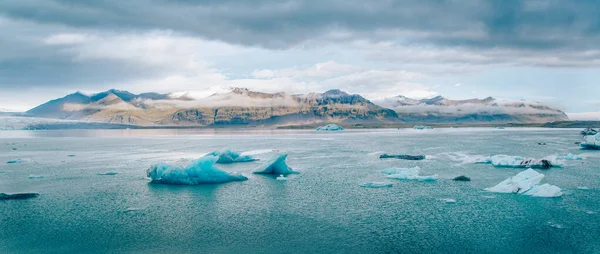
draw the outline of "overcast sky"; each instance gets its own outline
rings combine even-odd
[[[302,1],[256,0],[235,1],[225,0],[103,0],[95,1],[65,0],[1,0],[0,8],[0,108],[25,110],[43,102],[77,91],[92,93],[114,88],[134,92],[171,92],[202,89],[210,86],[241,87],[268,92],[284,91],[289,93],[322,92],[335,87],[372,98],[400,95],[419,98],[441,95],[453,99],[491,96],[500,98],[534,100],[560,107],[568,112],[600,112],[600,5],[597,0],[532,0],[528,1],[438,0],[308,0]]]

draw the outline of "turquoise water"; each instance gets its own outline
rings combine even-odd
[[[176,253],[453,253],[600,253],[600,151],[580,151],[574,143],[581,140],[577,129],[515,129],[468,128],[464,129],[404,130],[349,130],[337,133],[319,133],[312,131],[155,130],[0,131],[0,192],[37,192],[41,195],[36,199],[0,201],[0,253]],[[262,161],[220,166],[223,170],[243,173],[249,181],[214,185],[176,186],[150,184],[144,172],[152,163],[163,162],[184,164],[209,152],[225,148],[250,153],[264,161],[276,151],[289,153],[287,164],[301,174],[290,176],[288,181],[277,181],[272,177],[250,173]],[[583,155],[585,160],[568,162],[564,167],[547,170],[545,182],[561,187],[565,194],[559,198],[546,198],[490,193],[482,191],[521,171],[517,169],[502,169],[469,163],[468,159],[478,155],[504,154],[540,158],[551,155],[564,155],[570,152]],[[440,174],[437,182],[392,181],[393,187],[377,189],[361,188],[360,183],[387,180],[381,172],[385,168],[421,166],[423,175]],[[382,160],[377,157],[380,152],[398,154],[429,155],[425,161]],[[471,176],[472,182],[455,182],[450,180],[459,175]],[[21,158],[23,163],[6,165],[4,161]],[[445,203],[444,198],[456,199],[456,203]],[[29,179],[28,175],[40,175],[44,178]],[[98,175],[116,171],[118,175]]]

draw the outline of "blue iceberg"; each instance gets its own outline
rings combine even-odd
[[[208,154],[207,156],[214,156],[218,158],[216,162],[216,163],[221,164],[226,164],[242,162],[250,162],[259,160],[251,156],[245,155],[247,156],[242,156],[241,153],[235,152],[227,149],[223,151],[214,151]]]
[[[286,154],[275,154],[270,160],[256,168],[253,173],[260,174],[275,174],[279,175],[298,174],[299,172],[294,171],[287,165],[285,161],[288,155]]]
[[[185,167],[161,163],[151,166],[147,171],[147,176],[152,179],[152,183],[180,185],[194,185],[201,184],[222,183],[236,181],[243,181],[248,179],[240,174],[235,174],[229,173],[215,167],[214,165],[218,159],[216,156],[206,156],[194,161],[189,165]]]
[[[596,150],[600,150],[600,133],[593,135],[584,136],[584,141],[580,144],[580,148],[583,149]]]
[[[13,159],[15,160],[10,160],[5,163],[9,164],[15,164],[20,163],[23,161],[20,159]]]
[[[525,168],[548,169],[554,167],[560,167],[560,164],[553,164],[553,161],[549,159],[538,159],[524,158],[519,156],[499,155],[496,155],[488,157],[482,159],[476,160],[475,164],[491,164],[495,167],[504,168]]]
[[[321,126],[316,128],[317,131],[339,131],[344,130],[344,128],[338,125],[334,124],[327,124],[329,125]]]

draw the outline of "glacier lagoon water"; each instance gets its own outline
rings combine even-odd
[[[0,193],[37,192],[41,195],[34,199],[0,201],[0,253],[83,253],[87,252],[120,253],[190,252],[195,253],[579,253],[599,253],[600,246],[600,151],[579,151],[574,142],[582,140],[577,129],[533,129],[452,128],[428,130],[347,130],[336,134],[312,131],[172,130],[79,130],[57,131],[0,131]],[[559,198],[545,198],[484,192],[484,188],[491,187],[522,170],[472,164],[472,156],[503,154],[537,158],[568,153],[583,154],[584,160],[566,162],[564,167],[543,171],[546,182],[561,187],[565,194]],[[218,166],[227,171],[241,173],[248,177],[248,181],[196,186],[150,185],[144,171],[154,163],[163,162],[184,165],[207,153],[225,148],[251,154],[262,161]],[[253,169],[276,152],[289,152],[287,164],[301,174],[289,176],[287,181],[276,181],[275,176],[251,174]],[[422,175],[440,175],[436,182],[400,181],[387,179],[381,171],[388,168],[420,166]],[[424,161],[384,160],[377,158],[381,152],[397,154],[428,154]],[[394,186],[387,188],[361,188],[363,182],[391,181]],[[460,175],[470,176],[472,182],[456,182],[451,179]],[[21,158],[21,163],[8,164],[4,162]],[[44,178],[29,179],[28,175],[40,175]],[[99,175],[106,172],[117,172],[112,175]]]

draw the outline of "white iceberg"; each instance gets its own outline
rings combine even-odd
[[[566,154],[568,155],[562,156],[556,156],[555,159],[557,160],[570,161],[579,160],[583,160],[583,157],[580,155],[573,154],[571,153]]]
[[[280,174],[276,179],[276,180],[281,181],[286,181],[289,179],[282,174]]]
[[[522,172],[521,172],[514,176],[503,181],[497,185],[493,187],[485,189],[486,191],[500,193],[510,193],[534,196],[535,197],[558,197],[562,195],[561,189],[559,187],[547,184],[539,185],[545,176],[542,174],[532,169],[528,169]]]
[[[45,177],[42,175],[35,175],[31,174],[27,177],[30,179],[40,179]]]
[[[392,183],[390,182],[367,182],[360,184],[360,187],[367,188],[381,188],[392,187]]]
[[[413,127],[413,129],[418,130],[433,129],[433,127],[429,126],[417,125]]]
[[[428,181],[435,181],[439,178],[437,174],[434,175],[424,176],[419,175],[421,169],[418,167],[415,167],[411,168],[393,168],[387,169],[381,172],[387,175],[386,177],[388,178],[400,180],[407,180]]]
[[[218,158],[214,156],[206,156],[194,161],[188,166],[184,167],[161,163],[151,166],[147,171],[147,176],[151,178],[153,183],[180,185],[191,185],[217,183],[222,183],[236,181],[243,181],[248,179],[240,174],[235,174],[229,173],[215,167],[214,165]]]
[[[584,141],[580,144],[580,148],[582,149],[599,150],[600,150],[600,133],[593,135],[584,136]]]
[[[329,125],[321,126],[316,128],[317,131],[339,131],[344,130],[344,128],[338,125],[334,124],[327,124]]]
[[[226,149],[227,150],[219,151],[214,151],[206,155],[207,156],[214,156],[218,157],[216,163],[221,164],[226,164],[242,162],[250,162],[258,160],[252,157],[253,156],[245,155],[241,155],[241,153],[236,152]]]
[[[286,163],[285,161],[288,155],[286,154],[275,154],[270,160],[259,166],[254,170],[254,173],[259,174],[274,174],[283,175],[294,174],[298,174],[298,172],[293,171]]]
[[[480,158],[474,163],[479,164],[491,164],[495,167],[516,168],[529,168],[548,169],[552,167],[561,166],[558,162],[555,166],[550,159],[538,159],[524,158],[519,156],[499,155],[495,155],[488,157]]]

